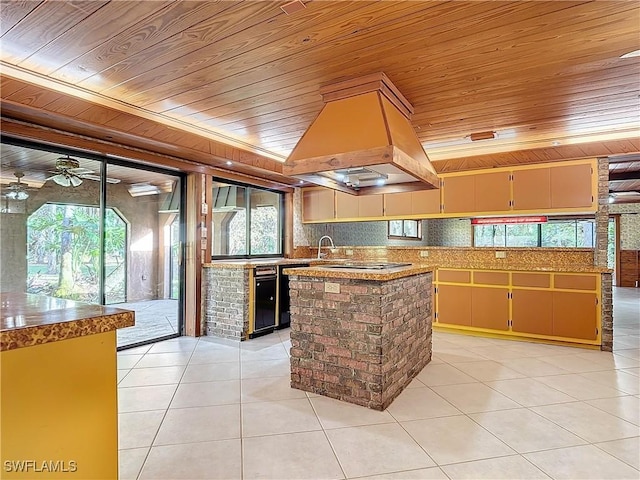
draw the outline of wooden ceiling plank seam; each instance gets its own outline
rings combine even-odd
[[[29,15],[33,10],[41,5],[44,0],[38,2],[22,1],[16,1],[2,2],[2,6],[0,9],[0,38],[1,38],[8,33]]]
[[[158,44],[189,27],[203,22],[203,13],[206,19],[207,12],[216,13],[232,7],[228,2],[173,2],[150,14],[145,20],[132,25],[107,40],[94,48],[54,71],[51,75],[68,83],[79,85],[93,77],[97,77],[102,81],[100,75],[102,71],[137,53],[143,48],[148,48]]]
[[[245,71],[243,72],[238,73],[241,74],[252,73],[249,71]],[[375,60],[378,61],[379,61],[379,57],[377,53]],[[333,51],[329,51],[328,53],[329,55],[333,55]],[[366,45],[363,47],[366,49],[370,46]],[[255,65],[252,70],[253,71],[255,71],[256,70]],[[184,81],[185,80],[184,76],[181,80],[182,81]],[[274,63],[272,62],[268,63],[271,65]],[[279,67],[280,71],[282,68],[283,67]]]

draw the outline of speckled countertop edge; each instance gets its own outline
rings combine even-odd
[[[283,273],[290,275],[309,276],[331,278],[337,278],[367,280],[376,281],[386,281],[425,273],[434,272],[434,267],[426,265],[414,265],[403,267],[398,267],[382,271],[380,270],[326,268],[321,266],[316,266],[300,268],[290,268],[284,269]]]
[[[22,317],[23,324],[7,327],[6,324],[11,322],[11,317],[7,316],[4,320],[5,325],[0,332],[0,351],[5,351],[38,345],[106,332],[135,325],[135,312],[126,310],[94,305],[82,305],[82,308],[44,311],[40,313],[31,313]]]

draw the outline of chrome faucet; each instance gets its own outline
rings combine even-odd
[[[331,248],[331,249],[335,249],[335,246],[333,241],[331,237],[327,235],[320,237],[320,239],[318,245],[318,254],[317,258],[320,259],[327,254],[321,254],[321,248],[322,242],[325,238],[329,240]]]

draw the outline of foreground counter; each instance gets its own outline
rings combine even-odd
[[[134,325],[134,312],[30,294],[2,293],[0,297],[1,326],[0,335],[0,367],[1,371],[0,400],[0,415],[2,478],[57,479],[115,479],[118,475],[118,445],[116,329]]]
[[[284,269],[290,278],[291,318],[291,387],[383,411],[432,358],[433,268],[423,266],[404,266],[381,271],[317,267]]]

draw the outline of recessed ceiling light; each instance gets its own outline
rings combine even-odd
[[[280,7],[283,11],[285,13],[288,15],[292,15],[293,13],[297,12],[306,8],[305,4],[300,0],[295,0],[293,1],[288,3]]]
[[[231,166],[233,163],[231,161],[227,161],[226,164],[227,166]]]
[[[640,56],[640,50],[635,50],[624,54],[619,57],[621,58],[631,58]]]
[[[556,147],[560,145],[560,142],[558,141],[553,141],[551,142],[552,146]]]
[[[304,184],[304,180],[299,180],[299,184]]]

